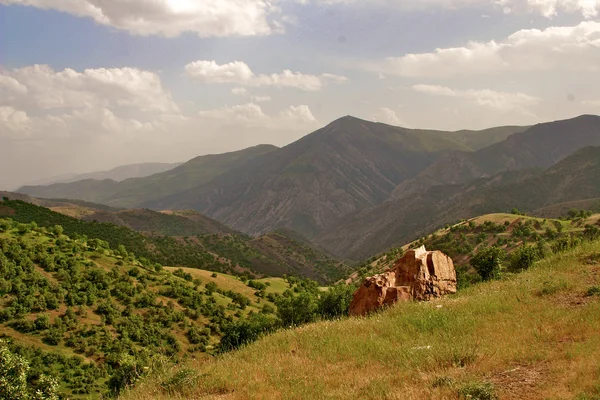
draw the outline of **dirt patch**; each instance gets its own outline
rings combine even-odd
[[[501,399],[513,399],[517,400],[534,399],[539,399],[541,394],[540,389],[542,388],[545,376],[548,372],[544,365],[519,365],[505,371],[499,372],[493,375],[491,379],[492,382],[498,390]]]
[[[571,293],[563,293],[556,296],[555,300],[558,305],[567,308],[574,308],[581,307],[587,305],[593,299],[585,293],[569,292]]]
[[[0,217],[5,216],[11,216],[15,214],[15,210],[11,208],[6,206],[0,205]]]

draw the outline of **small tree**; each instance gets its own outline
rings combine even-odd
[[[6,342],[0,340],[0,400],[58,400],[59,398],[57,391],[58,386],[55,380],[44,375],[40,375],[36,386],[29,385],[27,380],[30,367],[28,362],[22,357],[11,352]]]
[[[471,259],[470,264],[481,276],[484,281],[498,278],[501,269],[501,265],[504,258],[504,252],[499,248],[495,246],[482,249]]]

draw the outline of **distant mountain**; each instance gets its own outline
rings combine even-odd
[[[289,228],[309,238],[313,237],[340,217],[353,212],[379,204],[387,199],[394,188],[400,183],[415,176],[448,150],[470,151],[469,147],[448,132],[412,130],[366,121],[351,117],[344,117],[288,146],[253,160],[243,167],[234,169],[218,177],[208,184],[155,201],[144,202],[143,207],[158,209],[193,208],[219,220],[236,229],[254,235],[260,235],[281,227]]]
[[[141,178],[170,170],[182,164],[183,163],[141,163],[122,166],[106,171],[102,171],[82,174],[66,174],[54,177],[44,179],[29,183],[27,186],[49,185],[57,183],[70,183],[87,179],[104,180],[108,179],[118,182],[131,178]]]
[[[403,182],[395,189],[392,198],[410,197],[434,185],[455,184],[464,183],[477,178],[488,177],[503,171],[535,167],[546,168],[556,163],[580,148],[587,146],[600,146],[600,116],[584,115],[571,119],[539,124],[510,136],[505,140],[487,147],[475,152],[450,152],[441,157],[428,167],[419,173],[414,179]]]
[[[120,207],[135,208],[146,202],[163,197],[172,193],[180,192],[208,182],[223,173],[240,166],[250,159],[270,152],[278,148],[267,144],[240,151],[218,155],[208,155],[195,158],[168,171],[141,178],[134,178],[121,181],[88,179],[71,183],[62,183],[45,186],[30,186],[22,187],[18,191],[35,197],[48,198],[65,198],[78,199]]]
[[[529,212],[555,204],[585,199],[595,199],[600,197],[600,147],[584,147],[548,169],[542,170],[533,169],[504,172],[489,178],[483,178],[461,184],[433,186],[413,196],[395,199],[367,210],[347,216],[313,240],[337,256],[355,260],[359,260],[402,242],[407,242],[448,223],[488,213],[509,211],[513,208]]]

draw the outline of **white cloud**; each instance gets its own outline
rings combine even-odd
[[[462,99],[481,106],[501,111],[521,110],[527,107],[539,104],[540,99],[523,93],[513,93],[499,92],[487,89],[483,90],[457,90],[446,87],[433,85],[414,85],[413,90],[430,95],[457,98]]]
[[[550,70],[555,71],[600,71],[600,22],[587,21],[571,27],[551,27],[544,30],[533,29],[517,31],[502,42],[470,42],[465,47],[449,48],[442,48],[430,53],[410,54],[400,57],[392,57],[369,67],[378,71],[406,77],[436,77],[440,78],[505,72],[512,73]]]
[[[590,107],[592,107],[600,109],[600,100],[589,100],[587,101],[582,101],[582,105]]]
[[[239,85],[258,87],[261,86],[267,86],[293,88],[306,91],[319,91],[327,82],[340,83],[346,82],[347,78],[340,76],[331,74],[309,75],[285,70],[281,73],[256,75],[245,62],[237,61],[220,65],[213,61],[208,61],[200,60],[188,64],[185,68],[188,76],[200,82],[213,83],[231,83]]]
[[[265,114],[260,106],[254,103],[249,103],[243,105],[229,106],[211,110],[200,111],[199,115],[202,119],[213,120],[225,125],[238,124],[242,124],[248,127],[262,127],[276,129],[276,128],[287,129],[290,123],[300,124],[309,126],[314,125],[317,121],[307,105],[292,106],[279,112],[277,116],[272,116]]]
[[[232,94],[237,95],[246,95],[248,92],[246,88],[240,87],[236,87],[231,89]]]
[[[167,91],[162,86],[160,78],[154,73],[133,68],[97,69],[88,69],[82,72],[78,72],[72,69],[66,69],[62,71],[55,71],[47,65],[36,65],[17,69],[0,71],[0,93],[4,94],[0,100],[0,105],[14,105],[24,107],[31,107],[43,110],[70,108],[80,108],[103,107],[112,109],[131,108],[145,112],[178,112],[178,108]]]
[[[379,109],[377,113],[372,116],[371,119],[376,122],[379,122],[391,125],[400,126],[407,126],[405,122],[399,118],[396,112],[388,108],[384,107]]]
[[[459,9],[469,7],[479,7],[486,6],[500,10],[506,13],[511,13],[516,12],[537,13],[549,18],[557,15],[560,11],[571,13],[578,12],[589,18],[597,16],[600,11],[600,0],[492,0],[494,1],[486,0],[373,0],[366,2],[359,0],[296,0],[297,3],[303,4],[328,5],[341,4],[345,5],[354,4],[361,6],[383,6],[396,8],[400,8],[404,10],[420,10],[434,7],[438,8],[455,9]]]
[[[269,96],[252,96],[251,99],[251,101],[256,103],[261,102],[266,102],[271,101],[271,97]]]
[[[0,0],[0,4],[30,6],[38,8],[58,10],[77,16],[91,18],[98,23],[126,31],[138,35],[158,35],[174,37],[186,32],[192,32],[201,37],[226,36],[246,36],[267,35],[281,30],[281,23],[273,19],[278,15],[277,0],[129,0],[125,1],[111,0]]]

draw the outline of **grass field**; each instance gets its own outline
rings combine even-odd
[[[454,296],[428,303],[404,303],[370,317],[318,323],[268,336],[239,351],[224,355],[213,360],[188,364],[177,370],[163,372],[146,380],[136,389],[124,396],[124,400],[157,399],[437,399],[477,398],[482,399],[561,399],[600,400],[600,244],[595,242],[539,262],[531,270],[515,275],[505,276],[503,280],[473,286]]]

